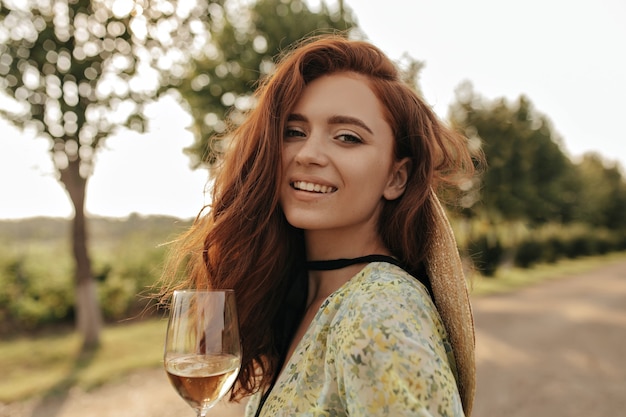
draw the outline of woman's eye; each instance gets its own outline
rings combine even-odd
[[[350,134],[344,133],[346,134],[341,134],[336,136],[336,137],[340,142],[349,143],[362,143],[362,141],[358,136]]]
[[[304,137],[305,135],[306,134],[302,131],[298,129],[294,128],[286,128],[285,131],[285,135],[284,133],[285,138],[300,137]]]

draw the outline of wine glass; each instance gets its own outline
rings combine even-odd
[[[199,417],[204,417],[209,409],[217,403],[231,388],[238,374],[241,362],[241,350],[234,290],[174,290],[165,342],[164,365],[170,381],[179,394],[196,412]]]

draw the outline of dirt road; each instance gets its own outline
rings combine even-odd
[[[477,349],[478,387],[473,417],[605,417],[626,416],[626,262],[611,264],[594,271],[541,284],[509,294],[474,298],[474,307],[477,330]],[[135,374],[125,379],[90,392],[70,391],[66,396],[35,400],[20,404],[0,405],[0,417],[194,417],[194,412],[173,392],[161,368]],[[241,415],[241,407],[230,409],[215,409],[211,417],[231,417]]]
[[[511,294],[478,298],[474,305],[477,334],[477,391],[475,417],[546,417],[551,416],[584,417],[605,417],[626,416],[626,262],[620,262],[583,274],[545,283]]]

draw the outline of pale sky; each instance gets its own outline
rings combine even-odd
[[[588,151],[594,151],[626,168],[626,134],[622,128],[626,106],[626,3],[622,0],[528,0],[521,2],[494,0],[345,0],[356,13],[359,24],[370,40],[394,59],[399,59],[405,52],[426,64],[419,81],[426,99],[444,119],[456,88],[466,79],[473,84],[475,92],[489,99],[504,97],[514,101],[522,93],[528,97],[537,110],[548,117],[563,140],[565,153],[575,158]],[[123,217],[131,213],[174,215],[187,218],[195,216],[205,202],[206,170],[191,171],[182,149],[193,141],[186,128],[190,122],[189,115],[170,103],[164,102],[154,108],[155,117],[149,132],[143,135],[131,133],[110,138],[98,157],[94,174],[89,182],[86,207],[92,215]],[[0,119],[0,219],[29,217],[38,215],[68,217],[72,214],[71,204],[61,185],[54,179],[45,141],[22,136]]]

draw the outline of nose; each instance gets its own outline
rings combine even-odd
[[[322,166],[326,164],[328,160],[327,152],[328,152],[326,139],[324,135],[316,133],[312,133],[304,140],[300,142],[294,158],[295,162],[302,165],[318,165]]]

